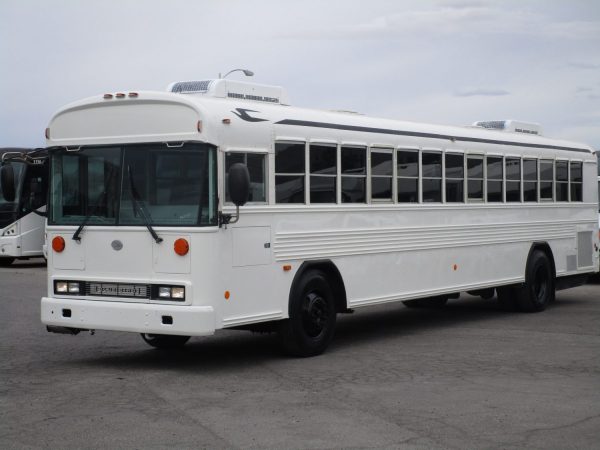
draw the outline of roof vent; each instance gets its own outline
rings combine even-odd
[[[182,94],[202,94],[210,97],[227,98],[239,100],[288,105],[289,101],[286,91],[282,88],[278,86],[273,86],[223,79],[215,79],[213,80],[172,82],[167,88],[167,91]]]
[[[204,80],[202,81],[192,81],[176,82],[171,84],[168,88],[169,92],[180,93],[203,93],[207,92],[211,84],[212,80]]]
[[[527,134],[536,135],[542,135],[542,130],[540,124],[523,122],[512,120],[505,120],[499,121],[495,121],[478,121],[473,123],[473,126],[494,130]]]

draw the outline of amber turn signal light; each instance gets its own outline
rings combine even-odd
[[[52,243],[52,247],[54,251],[58,253],[62,252],[65,248],[65,242],[64,238],[60,236],[57,236],[53,238]]]
[[[182,256],[186,255],[189,251],[189,244],[187,240],[183,238],[180,238],[174,241],[174,249],[175,253],[181,256]]]

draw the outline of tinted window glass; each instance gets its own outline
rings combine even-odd
[[[516,158],[506,158],[506,180],[519,180],[520,182],[521,177],[520,166],[521,160]]]
[[[557,161],[556,164],[556,180],[559,181],[568,181],[568,162],[566,161]]]
[[[276,203],[304,203],[304,192],[305,188],[304,183],[304,176],[290,176],[276,175],[275,180]]]
[[[275,172],[279,174],[301,174],[305,172],[305,158],[304,154],[305,150],[305,143],[276,143],[275,148]]]
[[[403,151],[401,150],[397,152],[397,175],[400,177],[418,177],[419,173],[418,151]]]
[[[571,182],[582,182],[582,163],[580,162],[571,162],[570,166],[571,172]]]
[[[526,181],[537,181],[537,160],[529,159],[523,159],[523,179]]]
[[[335,175],[337,172],[337,148],[333,146],[316,145],[312,144],[310,146],[310,170],[311,174],[326,174]]]
[[[445,158],[445,174],[447,178],[464,178],[464,154],[456,154],[446,153]]]
[[[365,186],[365,177],[342,177],[342,203],[363,203],[366,201]]]
[[[341,147],[342,195],[342,203],[366,203],[366,148],[360,147]]]
[[[310,199],[311,203],[336,203],[336,177],[328,176],[330,177],[320,176],[310,176]]]
[[[488,179],[498,180],[502,180],[503,176],[503,161],[501,157],[487,157],[487,175]]]
[[[366,148],[348,147],[342,147],[341,150],[342,168],[342,174],[366,175]]]
[[[442,157],[441,153],[437,152],[423,152],[422,157],[423,177],[441,177],[442,173]]]
[[[391,177],[382,177],[380,178],[372,178],[372,190],[371,194],[372,198],[377,199],[392,199],[392,181]]]
[[[441,179],[423,179],[422,184],[423,182],[423,202],[441,202]]]
[[[398,184],[398,202],[418,203],[418,178],[399,178],[397,182]]]
[[[469,156],[467,159],[467,177],[470,179],[483,179],[483,157],[475,156]]]
[[[371,174],[376,175],[391,176],[393,172],[392,157],[392,152],[377,152],[371,151]]]

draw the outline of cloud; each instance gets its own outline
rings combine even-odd
[[[422,7],[418,9],[407,9],[388,13],[363,22],[322,28],[306,29],[298,32],[294,31],[287,33],[284,37],[316,39],[398,39],[416,36],[470,36],[494,35],[536,37],[542,39],[581,40],[600,40],[600,20],[566,20],[562,18],[541,14],[540,11],[523,8],[507,8],[489,3],[463,2],[458,1],[433,7]]]
[[[489,88],[465,88],[457,90],[455,93],[454,91],[454,96],[461,97],[486,96],[501,96],[510,95],[510,92],[503,89]]]

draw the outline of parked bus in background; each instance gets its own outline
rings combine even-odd
[[[192,336],[210,335],[220,328],[276,331],[286,352],[305,357],[323,352],[333,337],[337,314],[387,302],[403,302],[409,307],[440,306],[465,291],[488,298],[496,294],[505,308],[529,312],[543,311],[554,298],[555,290],[583,283],[588,275],[598,271],[597,160],[587,145],[544,138],[538,125],[511,121],[478,122],[470,127],[450,127],[372,118],[353,113],[292,108],[283,88],[221,79],[171,84],[167,92],[113,92],[69,104],[54,115],[46,132],[51,172],[48,219],[48,295],[41,300],[41,318],[49,331],[74,334],[93,329],[139,332],[149,345],[164,348],[182,345]]]
[[[8,179],[4,179],[0,189],[0,266],[8,266],[16,259],[26,259],[43,256],[43,250],[45,231],[45,215],[48,186],[48,173],[47,154],[44,149],[36,150],[17,148],[1,148],[0,157],[2,166],[11,166],[12,176]]]

